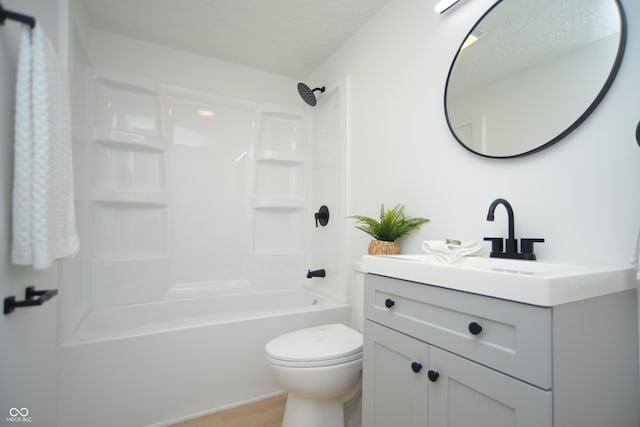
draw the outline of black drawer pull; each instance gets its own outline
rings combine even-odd
[[[420,363],[416,362],[412,362],[411,367],[411,368],[414,373],[418,373],[421,371],[422,367],[422,366]]]
[[[385,305],[388,309],[392,308],[395,304],[395,303],[392,299],[388,298],[385,301]]]
[[[471,322],[468,326],[468,328],[469,332],[473,335],[477,335],[481,333],[482,331],[482,326],[476,322]]]
[[[429,370],[427,374],[428,377],[431,382],[436,382],[440,376],[439,373],[433,370]]]

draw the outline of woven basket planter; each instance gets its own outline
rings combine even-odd
[[[400,253],[400,247],[398,242],[392,242],[377,240],[372,240],[368,247],[368,255],[394,255]]]

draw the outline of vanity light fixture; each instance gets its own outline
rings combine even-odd
[[[461,0],[440,0],[435,6],[434,8],[435,12],[441,14],[445,12],[454,5],[460,1]]]

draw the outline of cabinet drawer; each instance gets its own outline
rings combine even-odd
[[[365,283],[365,317],[371,320],[517,378],[545,389],[551,389],[551,309],[513,302],[417,283],[368,274]]]

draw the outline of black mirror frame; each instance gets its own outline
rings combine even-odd
[[[620,18],[620,39],[617,54],[607,79],[599,92],[593,101],[585,111],[565,130],[549,141],[529,151],[517,154],[505,156],[493,156],[475,151],[463,143],[458,137],[454,131],[450,122],[447,110],[447,92],[451,74],[457,59],[462,49],[464,42],[483,19],[497,6],[505,0],[497,0],[476,22],[471,28],[461,43],[450,65],[444,89],[444,95],[443,99],[445,119],[450,132],[460,145],[472,153],[486,158],[503,159],[522,157],[533,154],[549,147],[567,136],[583,123],[596,108],[606,95],[616,77],[622,62],[626,46],[627,30],[626,16],[620,0],[614,0],[618,7]]]

